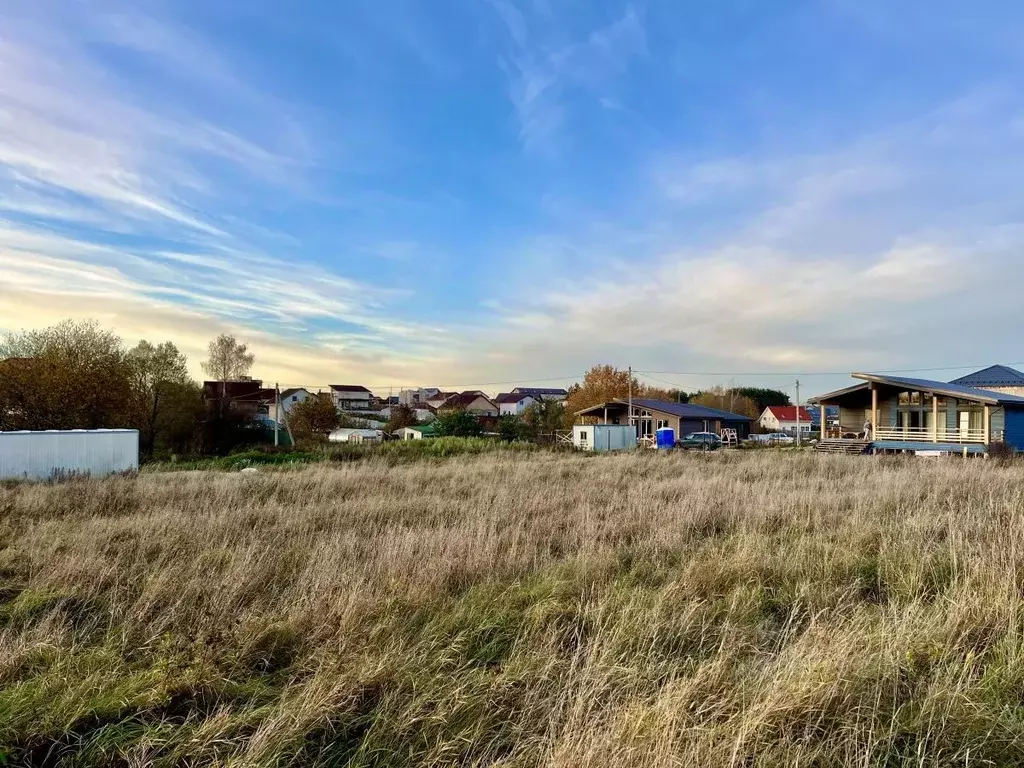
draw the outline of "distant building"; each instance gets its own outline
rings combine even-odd
[[[950,382],[955,385],[1012,395],[1024,396],[1024,373],[1003,365],[995,365],[990,367]]]
[[[447,400],[459,393],[449,391],[437,391],[426,400],[426,404],[430,407],[436,410],[442,407]]]
[[[439,394],[440,390],[438,388],[427,387],[423,388],[418,388],[401,390],[396,403],[412,407],[425,404],[432,398]]]
[[[268,416],[273,421],[281,421],[283,417],[289,414],[294,406],[308,399],[313,394],[304,388],[291,388],[281,391],[280,397],[280,413],[278,413],[277,404],[277,399],[272,400],[268,408]]]
[[[479,391],[468,391],[450,396],[438,410],[461,410],[476,416],[497,417],[500,412],[499,405]]]
[[[576,415],[582,418],[596,419],[600,424],[634,425],[638,438],[652,438],[656,430],[668,427],[674,430],[678,438],[696,432],[714,432],[719,434],[725,429],[734,429],[742,440],[749,434],[751,419],[742,415],[702,406],[685,403],[678,403],[645,398],[632,398],[632,413],[630,413],[628,399],[618,399],[596,405],[578,412]]]
[[[761,428],[768,432],[783,432],[789,434],[795,434],[798,430],[802,435],[811,433],[813,423],[811,415],[806,408],[793,406],[768,406],[758,420]]]
[[[369,411],[373,409],[374,401],[373,395],[365,386],[357,385],[331,384],[330,391],[332,402],[339,411]]]
[[[525,387],[517,387],[512,390],[512,393],[519,394],[523,394],[534,397],[535,399],[556,400],[560,401],[565,399],[568,394],[567,390],[563,388],[547,388]]]
[[[499,413],[503,416],[507,415],[520,416],[532,405],[539,401],[532,396],[527,394],[512,392],[514,393],[501,393],[493,400],[499,407]]]
[[[222,415],[231,413],[247,417],[266,416],[269,412],[269,407],[275,400],[275,389],[264,388],[260,379],[243,379],[235,381],[203,381],[203,396],[211,413]]]

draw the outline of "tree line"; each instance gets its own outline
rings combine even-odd
[[[64,321],[48,328],[6,334],[0,338],[0,430],[133,428],[140,432],[140,452],[147,458],[160,453],[194,454],[215,451],[228,431],[244,431],[247,425],[230,423],[237,420],[208,414],[201,386],[189,377],[186,356],[170,341],[153,343],[144,339],[130,349],[115,332],[100,327],[95,321]],[[219,380],[230,380],[247,374],[255,358],[232,337],[223,335],[211,342],[209,359],[203,363],[204,370]]]
[[[6,334],[0,338],[0,430],[138,428],[143,458],[172,454],[224,453],[239,445],[267,440],[267,428],[224,408],[224,392],[206,392],[189,376],[186,357],[171,341],[151,342],[144,339],[131,348],[115,333],[92,321],[64,321],[48,328]],[[557,430],[572,428],[576,412],[618,398],[636,397],[697,404],[737,413],[756,419],[768,405],[790,405],[788,394],[777,390],[752,388],[718,388],[692,393],[652,386],[611,365],[594,365],[581,381],[571,386],[564,403],[544,399],[528,407],[522,416],[498,418],[495,431],[505,440],[554,441]],[[291,432],[299,439],[322,438],[339,426],[364,426],[364,422],[339,414],[329,396],[315,396],[295,405],[288,416]],[[255,363],[255,355],[233,337],[224,334],[211,341],[202,368],[214,382],[236,381],[247,376]],[[484,432],[481,422],[468,414],[454,411],[440,413],[433,426],[437,435],[475,436]],[[418,424],[413,410],[405,406],[393,406],[385,429],[389,432]]]

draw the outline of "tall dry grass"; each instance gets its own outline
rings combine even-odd
[[[936,462],[753,453],[709,456],[494,455],[389,467],[374,462],[245,475],[180,473],[0,489],[0,755],[13,765],[500,765],[505,766],[1024,765],[1024,472],[990,462]]]

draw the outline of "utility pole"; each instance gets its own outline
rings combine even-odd
[[[632,369],[629,365],[628,372],[628,423],[632,426],[634,426],[634,432],[636,432],[633,416],[632,395]]]
[[[274,426],[274,443],[275,447],[279,446],[279,421],[281,417],[281,401],[279,383],[275,382],[275,403]]]
[[[800,395],[800,383],[798,379],[795,384],[796,388],[796,424],[797,428],[796,441],[796,446],[801,447],[801,436],[800,413],[801,406]]]

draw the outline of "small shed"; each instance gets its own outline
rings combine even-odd
[[[126,429],[102,429],[94,430],[0,431],[0,480],[15,479],[45,480],[63,475],[101,476],[137,470],[139,466],[139,431]]]
[[[383,431],[374,429],[346,428],[339,428],[331,432],[328,438],[330,442],[347,442],[356,443],[381,441],[383,438]]]
[[[636,428],[631,425],[601,424],[593,425],[574,425],[573,430],[573,445],[582,450],[597,452],[605,452],[627,450],[635,448],[637,444]]]
[[[392,432],[392,436],[400,440],[419,440],[423,438],[423,433],[421,429],[416,427],[403,427]]]

